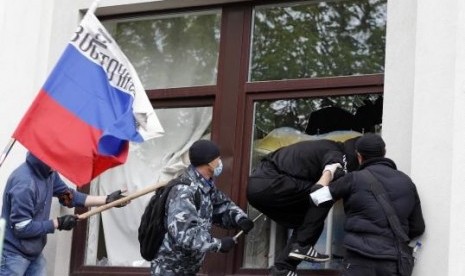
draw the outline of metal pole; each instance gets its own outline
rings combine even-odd
[[[11,149],[16,141],[16,139],[12,138],[11,138],[9,142],[3,151],[1,156],[0,157],[0,168],[8,155]]]
[[[96,10],[99,4],[100,0],[94,0],[88,10],[89,13],[95,13]]]
[[[236,243],[237,243],[237,239],[244,233],[242,230],[236,234],[233,238]],[[260,214],[256,216],[253,220],[253,222],[256,222],[258,219],[259,218],[264,214],[262,213],[260,213]]]

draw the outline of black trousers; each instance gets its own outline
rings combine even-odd
[[[369,258],[349,250],[348,250],[345,257],[344,262],[344,268],[342,276],[398,276],[397,261],[393,260],[388,260]]]
[[[288,258],[288,255],[291,250],[292,243],[298,243],[302,245],[314,245],[323,231],[325,219],[330,209],[330,206],[322,207],[316,207],[310,204],[310,200],[309,196],[310,190],[314,183],[309,181],[300,180],[280,173],[267,162],[261,162],[259,166],[249,178],[247,189],[247,197],[250,204],[255,208],[282,226],[292,229],[294,230],[284,249],[276,259],[275,265],[280,268],[284,268],[294,270],[300,262]]]

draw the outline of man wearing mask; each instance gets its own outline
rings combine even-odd
[[[254,224],[240,208],[215,186],[215,179],[221,174],[223,167],[220,156],[219,148],[212,142],[207,140],[198,140],[189,148],[189,157],[191,165],[176,178],[174,185],[169,192],[166,202],[165,209],[166,216],[165,221],[167,232],[155,258],[151,263],[151,275],[161,275],[165,276],[180,275],[195,275],[199,271],[207,252],[229,252],[234,246],[236,242],[232,237],[214,238],[211,234],[211,227],[215,225],[228,229],[237,228],[247,233],[253,228]]]
[[[2,216],[6,221],[6,225],[0,272],[0,276],[18,276],[25,275],[46,276],[46,263],[42,253],[47,241],[47,234],[54,233],[55,229],[62,230],[72,230],[77,222],[77,215],[66,215],[53,219],[49,219],[52,201],[52,197],[58,197],[61,205],[71,208],[76,206],[83,207],[99,206],[114,201],[123,197],[121,190],[116,191],[107,196],[91,196],[77,191],[67,186],[57,173],[30,152],[26,155],[26,161],[14,170],[7,181],[3,196]]]
[[[344,245],[347,251],[344,262],[344,276],[391,276],[398,275],[398,250],[395,237],[382,206],[377,200],[371,186],[374,180],[378,181],[385,191],[403,230],[410,240],[424,233],[425,227],[419,196],[415,185],[407,175],[397,169],[393,161],[385,157],[385,143],[379,135],[368,133],[359,139],[356,144],[357,158],[360,164],[359,170],[348,174],[332,182],[332,175],[325,170],[310,196],[315,204],[322,205],[342,198],[346,215]],[[373,175],[373,179],[366,177],[367,171]]]

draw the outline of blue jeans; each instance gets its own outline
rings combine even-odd
[[[36,259],[32,260],[27,259],[17,254],[11,253],[13,252],[3,251],[0,269],[0,276],[46,276],[46,263],[45,259],[41,253]]]

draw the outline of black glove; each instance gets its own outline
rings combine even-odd
[[[248,218],[246,217],[241,217],[237,223],[240,229],[246,234],[254,227],[254,222]]]
[[[221,239],[221,245],[219,249],[220,252],[225,253],[229,252],[235,245],[236,244],[235,240],[231,237],[224,237],[222,238]]]
[[[120,190],[118,190],[114,192],[108,195],[107,195],[105,203],[107,204],[117,200],[125,197],[126,196],[122,195],[122,191]],[[116,206],[114,206],[118,208],[123,207],[128,203],[126,202]]]
[[[77,222],[77,216],[73,215],[63,215],[65,216],[57,217],[58,225],[58,230],[70,230],[74,228]]]

